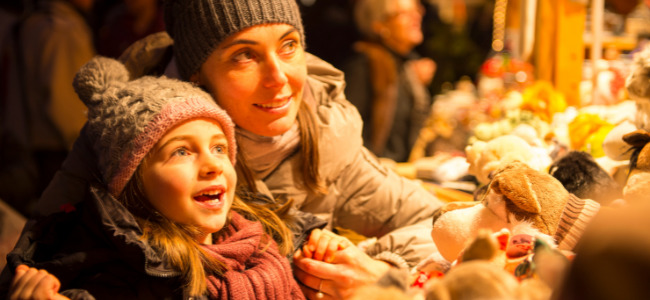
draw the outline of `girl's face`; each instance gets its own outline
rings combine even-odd
[[[169,219],[178,223],[197,226],[203,231],[204,235],[197,237],[198,241],[204,243],[210,241],[210,234],[219,231],[224,225],[233,200],[237,177],[228,155],[228,142],[220,126],[216,121],[208,119],[195,119],[181,124],[168,131],[151,150],[150,154],[143,163],[142,176],[145,193],[152,206]]]
[[[254,26],[241,31],[229,37],[212,53],[201,67],[198,76],[199,83],[208,89],[221,107],[225,109],[238,126],[256,134],[264,136],[274,136],[284,133],[294,124],[302,97],[307,74],[304,50],[302,46],[300,33],[293,26],[279,23]],[[193,81],[198,80],[194,75]]]

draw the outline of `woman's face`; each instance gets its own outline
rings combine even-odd
[[[184,123],[169,130],[152,149],[143,164],[142,175],[145,193],[151,205],[163,215],[175,222],[199,227],[204,234],[196,238],[200,242],[209,242],[210,234],[222,229],[226,221],[228,212],[233,202],[237,177],[234,168],[229,159],[228,142],[220,126],[216,121],[208,119],[196,119]]]
[[[207,88],[220,106],[226,110],[238,126],[256,134],[264,136],[274,136],[284,133],[294,124],[303,94],[303,89],[307,74],[304,50],[302,46],[300,33],[293,26],[285,24],[267,24],[250,27],[229,37],[212,53],[201,67],[198,76],[199,83]]]

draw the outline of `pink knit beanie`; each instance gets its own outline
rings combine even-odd
[[[124,65],[113,59],[97,56],[82,67],[75,77],[73,84],[76,92],[88,108],[88,119],[86,128],[98,159],[98,166],[112,195],[119,196],[141,162],[150,150],[167,131],[176,125],[185,121],[198,118],[210,118],[219,123],[229,143],[229,158],[233,165],[236,163],[236,146],[234,134],[234,125],[227,113],[214,102],[209,94],[189,83],[164,77],[153,77],[147,76],[129,82],[129,74]]]

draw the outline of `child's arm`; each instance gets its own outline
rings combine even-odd
[[[345,249],[353,244],[344,237],[338,235],[330,231],[326,230],[314,229],[310,234],[309,240],[302,246],[302,256],[304,257],[327,262],[332,262],[336,251]]]
[[[11,284],[9,295],[10,295],[9,299],[51,299],[58,300],[67,299],[69,298],[57,293],[60,287],[60,283],[58,279],[44,270],[39,270],[35,268],[31,268],[25,265],[19,265],[16,269],[15,275]]]

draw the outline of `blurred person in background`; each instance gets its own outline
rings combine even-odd
[[[104,23],[99,26],[97,37],[97,48],[98,54],[114,58],[118,58],[130,45],[140,39],[157,32],[164,31],[164,24],[161,0],[124,0],[119,3],[110,9],[105,18]]]
[[[354,55],[343,65],[347,86],[345,92],[348,98],[358,109],[364,122],[363,137],[365,146],[378,156],[391,159],[397,162],[404,162],[408,160],[411,150],[430,111],[431,97],[426,87],[432,80],[437,65],[430,58],[422,58],[412,50],[424,40],[421,28],[423,12],[423,8],[419,0],[357,0],[354,7],[354,17],[362,39],[353,45]]]
[[[26,216],[31,214],[33,204],[60,166],[86,119],[85,108],[73,90],[72,81],[75,74],[82,65],[95,55],[92,31],[87,21],[95,0],[39,0],[23,2],[24,12],[10,27],[4,45],[1,77],[2,81],[2,143],[0,157],[0,197]]]

